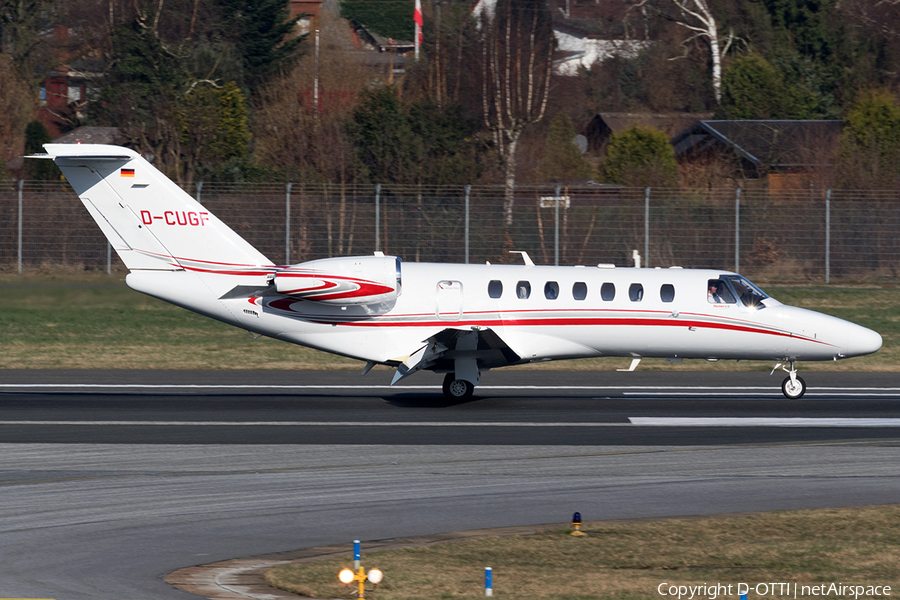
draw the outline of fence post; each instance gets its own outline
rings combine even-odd
[[[650,267],[649,255],[650,233],[650,198],[651,188],[646,186],[645,191],[645,227],[644,260],[644,267]]]
[[[199,204],[201,201],[201,191],[203,186],[203,182],[201,181],[196,183],[196,200]]]
[[[464,225],[465,232],[465,264],[469,264],[470,238],[470,197],[471,185],[465,185],[465,227]]]
[[[286,183],[286,199],[285,208],[286,212],[285,223],[285,265],[291,265],[290,250],[290,245],[291,201],[291,195],[292,183]]]
[[[106,245],[107,249],[107,274],[111,276],[111,256],[112,252],[111,245],[108,240]]]
[[[18,260],[18,273],[22,275],[23,269],[23,194],[24,180],[20,179],[18,182],[18,248],[17,252]]]
[[[555,192],[555,235],[554,239],[555,247],[555,266],[559,266],[559,259],[560,255],[559,248],[559,213],[560,193],[561,187],[556,185]]]
[[[741,187],[736,188],[735,201],[735,272],[740,273],[739,251],[740,241],[740,207]]]
[[[376,252],[380,251],[380,196],[381,184],[376,184],[375,205],[375,250]]]
[[[831,226],[830,207],[831,191],[829,188],[826,192],[825,230],[825,282],[830,284],[830,240],[831,234],[830,230]]]

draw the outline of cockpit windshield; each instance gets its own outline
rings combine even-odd
[[[738,275],[729,275],[725,277],[744,306],[752,308],[765,308],[763,301],[770,297],[745,278]]]

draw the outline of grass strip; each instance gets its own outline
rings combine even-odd
[[[887,596],[827,593],[827,587],[814,594],[811,587],[830,583],[858,586],[891,586],[890,597],[900,592],[900,505],[855,508],[781,511],[742,516],[644,522],[588,522],[583,527],[588,537],[573,537],[564,530],[553,530],[531,535],[480,538],[428,546],[364,553],[362,562],[364,569],[379,568],[385,573],[384,581],[365,597],[377,600],[466,600],[484,597],[484,567],[493,567],[494,597],[539,600],[645,599],[674,600],[678,597],[662,596],[658,590],[674,586],[732,585],[730,597],[737,600],[738,582],[750,585],[748,600],[767,598],[785,600],[794,596],[783,588],[753,586],[774,582],[797,585],[797,598],[832,598],[836,599],[883,598]],[[271,586],[314,598],[348,598],[350,588],[336,581],[339,570],[352,565],[352,551],[348,544],[347,557],[279,566],[269,570],[265,576]],[[709,587],[694,595],[695,600],[727,598],[724,588],[711,593]]]
[[[247,332],[130,290],[124,283],[122,275],[83,275],[59,276],[0,276],[0,332],[4,345],[0,360],[1,369],[56,369],[61,368],[126,369],[362,369],[360,362],[268,338],[253,339]],[[767,291],[783,302],[847,319],[878,331],[884,338],[884,348],[874,355],[835,362],[802,363],[802,370],[900,371],[900,291],[895,289],[855,288],[774,288]],[[645,359],[640,370],[768,370],[773,366],[771,362],[709,362],[696,359],[672,364],[660,359]],[[515,368],[578,370],[610,370],[627,366],[627,358],[601,358],[540,363]]]

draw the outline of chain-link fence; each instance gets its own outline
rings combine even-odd
[[[780,193],[730,189],[697,190],[649,189],[591,186],[573,188],[521,187],[516,190],[512,223],[506,224],[502,186],[431,187],[419,186],[302,185],[294,184],[196,184],[185,190],[277,264],[292,264],[323,257],[383,252],[418,262],[511,262],[508,250],[526,250],[537,264],[612,264],[631,267],[633,250],[638,250],[645,266],[729,269],[762,281],[815,281],[896,279],[900,270],[900,196],[895,192],[824,190]],[[0,187],[0,269],[9,273],[55,268],[114,271],[124,268],[66,182],[24,182]]]

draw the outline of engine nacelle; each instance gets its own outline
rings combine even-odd
[[[301,263],[275,273],[274,284],[278,293],[306,300],[339,305],[355,305],[381,303],[394,300],[401,294],[401,258],[379,255],[371,256],[328,258]]]

